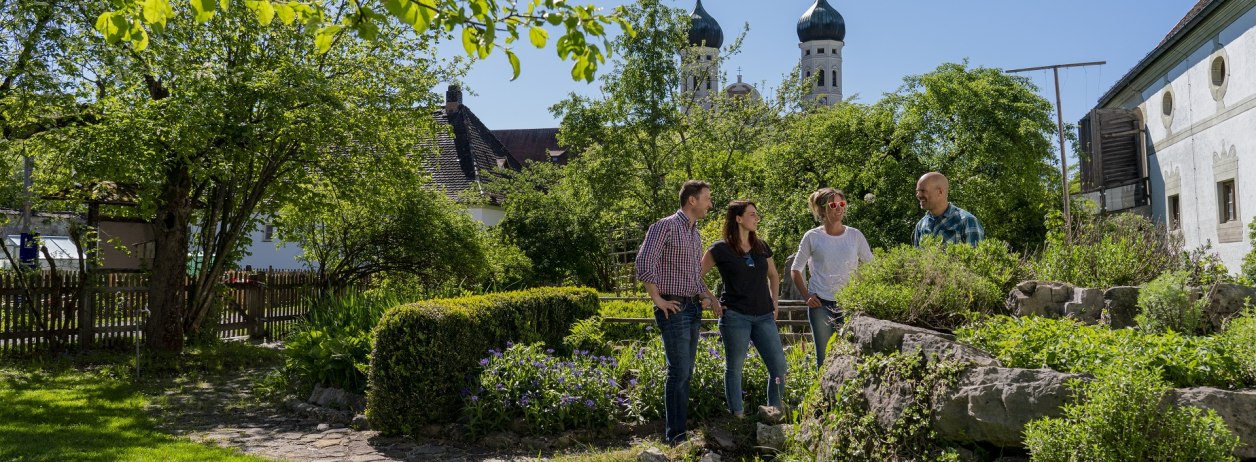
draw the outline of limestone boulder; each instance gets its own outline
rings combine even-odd
[[[1250,389],[1234,391],[1205,387],[1175,389],[1170,391],[1168,400],[1171,404],[1179,406],[1192,406],[1204,409],[1213,410],[1240,439],[1240,445],[1235,452],[1235,456],[1244,459],[1256,459],[1256,389]]]
[[[962,374],[956,387],[941,400],[935,410],[933,427],[940,437],[953,441],[986,443],[1006,447],[1022,446],[1024,426],[1033,420],[1061,415],[1063,405],[1072,402],[1074,395],[1066,386],[1067,381],[1082,376],[1045,369],[1020,369],[987,366],[969,369]]]
[[[1212,332],[1223,330],[1226,321],[1242,313],[1246,304],[1250,303],[1256,307],[1256,288],[1236,284],[1222,283],[1208,290],[1208,303],[1205,309],[1205,314]]]
[[[1135,318],[1140,311],[1138,304],[1139,288],[1134,286],[1117,286],[1105,290],[1103,294],[1104,311],[1102,321],[1113,329],[1132,327],[1136,325]]]

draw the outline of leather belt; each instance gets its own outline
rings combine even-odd
[[[674,301],[682,303],[688,303],[701,304],[701,296],[699,295],[685,296],[669,294],[661,294],[662,298],[669,301]]]

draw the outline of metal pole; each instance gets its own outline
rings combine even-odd
[[[1071,219],[1069,195],[1069,186],[1067,164],[1067,152],[1065,143],[1064,128],[1062,113],[1062,101],[1059,83],[1059,68],[1092,66],[1106,64],[1106,61],[1096,61],[1094,62],[1087,62],[1042,66],[1007,70],[1004,72],[1014,73],[1048,69],[1052,69],[1054,76],[1054,83],[1056,99],[1057,123],[1057,128],[1060,151],[1062,195],[1062,209],[1065,225],[1066,237],[1071,240]]]
[[[1065,224],[1066,237],[1071,241],[1071,223],[1069,192],[1069,185],[1067,163],[1067,153],[1065,145],[1064,128],[1062,116],[1062,106],[1059,82],[1059,67],[1053,67],[1054,81],[1056,98],[1057,124],[1058,137],[1060,150],[1062,191],[1063,217]]]

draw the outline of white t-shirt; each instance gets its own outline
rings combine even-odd
[[[826,300],[835,300],[835,294],[848,283],[851,275],[859,264],[873,260],[873,255],[864,235],[858,229],[848,226],[840,236],[833,236],[826,233],[822,225],[807,231],[802,238],[791,269],[801,271],[808,266],[810,270],[808,288],[811,293]]]

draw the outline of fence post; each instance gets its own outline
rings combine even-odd
[[[249,283],[246,292],[246,305],[247,315],[246,319],[248,326],[249,335],[251,339],[261,339],[265,337],[265,291],[266,279],[263,272],[249,275]]]
[[[89,349],[93,347],[95,330],[95,274],[90,268],[80,276],[79,306],[78,321],[79,325],[78,334],[80,347],[84,349]]]

